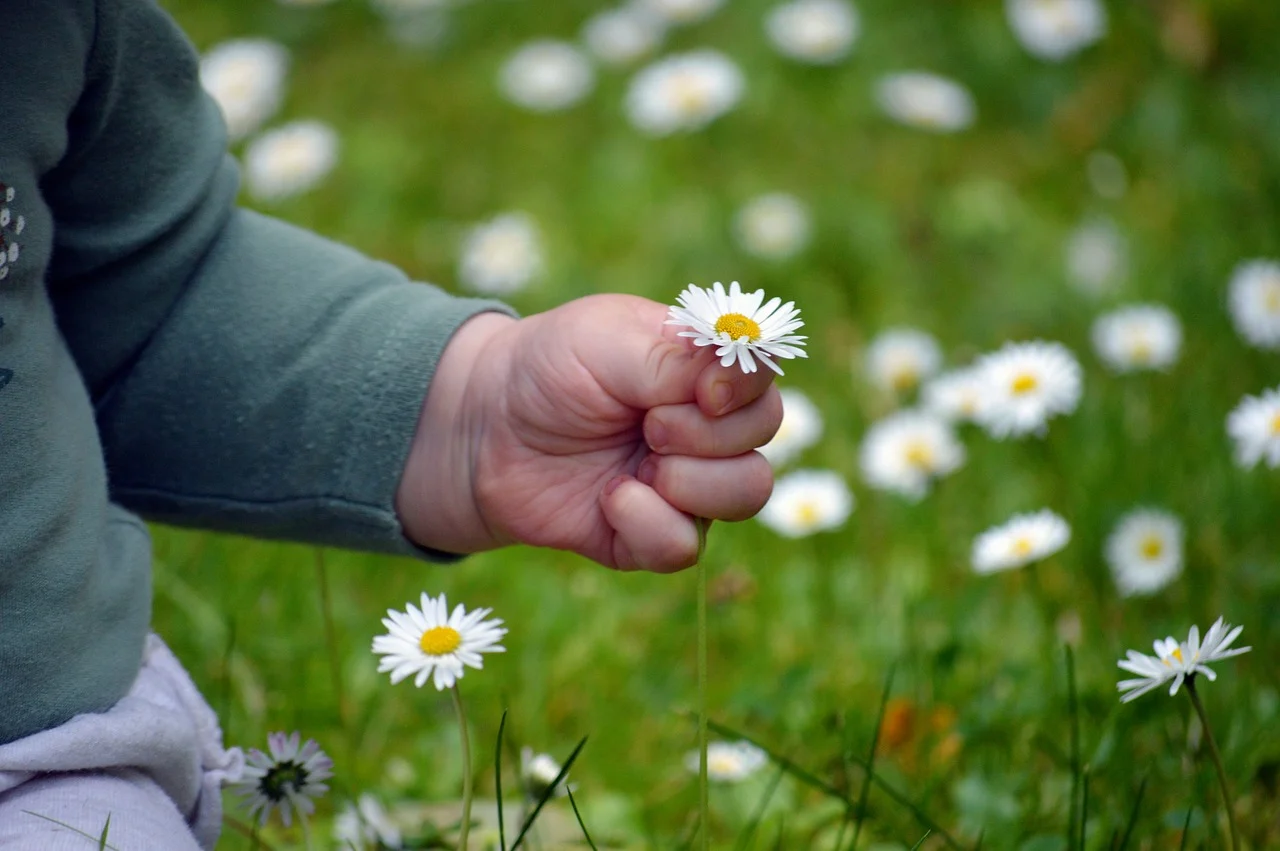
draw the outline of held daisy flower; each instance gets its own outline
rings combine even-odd
[[[413,675],[415,686],[421,688],[430,677],[439,691],[450,688],[463,676],[466,667],[483,668],[482,653],[505,652],[499,642],[507,632],[501,619],[484,620],[493,610],[485,608],[468,613],[460,603],[449,614],[445,594],[433,599],[424,592],[420,598],[421,609],[409,602],[404,612],[389,609],[382,622],[390,632],[374,638],[372,648],[374,653],[382,656],[377,671],[390,672],[393,685]]]
[[[755,745],[745,741],[730,742],[719,741],[709,743],[707,750],[708,779],[719,782],[728,783],[742,782],[768,763],[768,755]],[[687,770],[696,773],[700,772],[700,754],[697,750],[686,754],[685,763]]]
[[[284,46],[266,39],[238,39],[217,44],[200,61],[199,73],[201,84],[222,111],[231,142],[238,141],[256,130],[278,110],[283,96],[283,86],[288,64],[288,55]]]
[[[903,393],[913,390],[922,380],[936,373],[943,362],[941,351],[935,339],[927,333],[913,328],[891,328],[880,333],[868,345],[865,356],[865,372],[873,384],[887,391]]]
[[[250,195],[262,201],[276,201],[303,193],[315,187],[333,168],[337,160],[339,144],[336,132],[328,125],[318,121],[295,121],[263,134],[251,142],[245,152],[245,183]]]
[[[1229,415],[1227,421],[1227,432],[1235,442],[1236,463],[1242,468],[1249,469],[1264,461],[1269,468],[1280,468],[1280,387],[1262,392],[1260,396],[1246,396]]]
[[[809,215],[803,203],[793,195],[779,192],[758,196],[743,206],[735,217],[734,228],[739,244],[749,253],[758,257],[775,260],[785,259],[798,253],[808,242],[810,231]]]
[[[816,470],[798,470],[778,478],[769,500],[758,515],[758,519],[775,532],[789,538],[800,538],[819,532],[838,528],[845,523],[855,507],[854,496],[841,476],[834,471]]]
[[[1048,61],[1059,62],[1093,44],[1105,35],[1107,22],[1105,9],[1098,0],[1006,0],[1006,11],[1013,32],[1026,50],[1037,57]]]
[[[1178,518],[1167,512],[1151,509],[1136,509],[1123,517],[1107,540],[1105,547],[1105,556],[1122,597],[1151,595],[1165,588],[1181,573],[1183,565],[1183,527]]]
[[[977,420],[980,408],[984,401],[984,389],[979,372],[973,366],[949,371],[930,380],[922,387],[922,399],[925,409],[952,422],[971,422]]]
[[[1242,626],[1231,627],[1220,617],[1208,630],[1201,643],[1198,626],[1191,626],[1187,641],[1180,643],[1172,637],[1154,642],[1155,658],[1129,649],[1126,659],[1118,662],[1118,667],[1138,676],[1134,679],[1121,680],[1116,686],[1122,693],[1121,702],[1129,702],[1172,680],[1170,695],[1175,695],[1185,680],[1190,681],[1196,674],[1202,674],[1211,681],[1216,680],[1216,674],[1206,665],[1248,652],[1252,647],[1229,648],[1242,631]]]
[[[1143,370],[1166,370],[1177,360],[1182,342],[1181,326],[1176,315],[1163,305],[1148,304],[1125,307],[1102,316],[1095,321],[1092,330],[1092,339],[1099,356],[1113,371],[1121,373]]]
[[[876,85],[876,97],[885,113],[891,118],[905,125],[940,133],[950,133],[965,129],[974,122],[975,112],[973,97],[966,88],[951,79],[930,73],[917,71],[892,74],[882,77]]]
[[[1269,350],[1280,349],[1280,261],[1256,259],[1244,262],[1238,265],[1233,273],[1229,285],[1228,303],[1232,319],[1239,334],[1252,346]]]
[[[716,346],[715,352],[724,368],[738,363],[744,373],[756,372],[758,360],[779,375],[784,373],[772,358],[789,359],[808,356],[803,349],[807,337],[792,333],[804,325],[793,302],[783,303],[776,297],[764,303],[764,289],[743,293],[738,282],[733,281],[727,293],[720,282],[715,282],[712,288],[702,288],[691,284],[677,298],[678,306],[671,307],[665,324],[689,327],[693,330],[679,332],[678,336],[691,338],[697,347]]]
[[[959,468],[965,460],[965,452],[948,423],[935,415],[922,411],[909,410],[894,413],[872,425],[865,435],[860,450],[860,465],[865,479],[872,487],[895,492],[914,501],[924,497],[934,479],[948,474]]]
[[[458,276],[461,283],[473,291],[487,295],[509,295],[521,290],[542,272],[544,266],[543,255],[538,232],[531,218],[523,213],[504,213],[473,227],[464,240],[459,263]]]
[[[780,388],[783,407],[783,417],[780,427],[772,439],[758,450],[775,468],[785,465],[806,449],[817,443],[823,432],[823,422],[820,412],[808,397],[800,391],[790,388]]]
[[[1064,518],[1046,509],[1035,513],[1016,515],[1004,524],[986,531],[974,540],[971,557],[972,569],[978,574],[988,574],[1018,568],[1043,559],[1061,550],[1070,540],[1070,529]]]
[[[551,112],[563,110],[577,103],[590,92],[594,85],[594,72],[588,59],[575,47],[565,42],[547,39],[533,41],[520,48],[502,66],[499,76],[499,86],[508,99],[517,105],[535,112]]]
[[[333,776],[333,762],[312,739],[300,744],[300,734],[296,731],[287,736],[282,732],[271,733],[268,738],[269,755],[255,748],[248,752],[242,778],[232,785],[232,790],[244,797],[251,816],[258,816],[260,824],[265,825],[273,809],[278,809],[285,826],[291,826],[294,811],[302,821],[314,812],[314,799],[326,793],[329,787],[323,782]]]
[[[642,69],[632,80],[626,96],[626,109],[632,124],[644,133],[654,136],[665,136],[678,132],[689,132],[701,129],[733,108],[741,98],[745,85],[742,73],[734,62],[716,50],[702,49],[695,51],[666,57]]]
[[[844,0],[792,0],[774,8],[765,19],[766,32],[776,49],[784,55],[797,61],[815,64],[834,64],[846,57],[859,33],[859,21],[855,8]]]
[[[978,413],[979,421],[993,437],[1000,439],[1030,435],[1044,436],[1050,417],[1072,412],[1079,403],[1082,389],[1082,369],[1067,347],[1055,342],[1033,341],[1007,344],[998,351],[983,356],[977,364],[984,386],[985,401]]]

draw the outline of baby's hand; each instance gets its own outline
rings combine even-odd
[[[781,423],[782,405],[768,369],[745,375],[737,367],[721,368],[710,348],[696,348],[672,326],[665,326],[666,306],[633,296],[599,295],[576,300],[556,309],[519,320],[487,313],[465,322],[447,346],[432,383],[397,496],[397,508],[408,535],[420,545],[451,552],[473,552],[515,542],[572,550],[611,567],[666,572],[692,566],[698,553],[694,517],[739,521],[757,513],[770,496],[773,474],[767,461],[753,450],[770,439]]]

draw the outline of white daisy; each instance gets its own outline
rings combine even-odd
[[[1107,22],[1105,9],[1098,0],[1006,0],[1006,10],[1010,25],[1016,37],[1027,51],[1039,58],[1056,62],[1061,61],[1101,39],[1106,34]]]
[[[746,203],[737,213],[733,227],[739,243],[749,254],[768,259],[784,259],[792,256],[804,248],[809,239],[810,229],[809,215],[805,206],[797,197],[786,193],[778,192],[759,196]]]
[[[900,393],[908,392],[916,387],[922,380],[935,374],[941,366],[942,354],[936,340],[926,332],[911,328],[892,328],[879,333],[867,347],[864,358],[865,372],[872,383],[884,390]]]
[[[1122,518],[1106,541],[1104,553],[1120,593],[1122,597],[1151,595],[1167,587],[1183,569],[1183,528],[1181,522],[1173,515],[1167,512],[1149,509],[1136,509]]]
[[[505,652],[499,642],[507,632],[500,619],[484,620],[493,610],[485,608],[468,613],[460,603],[449,614],[445,594],[433,599],[423,592],[420,608],[408,603],[405,611],[388,610],[388,617],[381,620],[390,633],[373,638],[373,653],[382,655],[377,671],[391,673],[391,682],[395,684],[413,675],[415,686],[421,688],[430,677],[439,691],[451,687],[463,676],[466,667],[483,668],[482,653]]]
[[[707,768],[709,780],[727,783],[739,782],[748,778],[768,762],[768,755],[761,749],[747,741],[728,742],[722,741],[708,742],[707,751]],[[687,754],[685,760],[686,768],[693,773],[700,773],[701,761],[700,752],[695,750]]]
[[[248,145],[244,155],[246,188],[253,197],[262,201],[275,201],[303,193],[315,187],[336,165],[339,144],[337,135],[331,127],[318,121],[297,121],[282,126],[259,136]]]
[[[458,273],[460,281],[471,290],[488,295],[509,295],[522,289],[543,270],[544,261],[538,233],[531,218],[521,213],[505,213],[474,227],[467,236],[462,246]]]
[[[1070,540],[1070,528],[1064,519],[1050,510],[1045,509],[1038,512],[1014,516],[1004,524],[988,530],[977,537],[973,544],[971,558],[973,570],[980,574],[988,574],[1020,567],[1045,558],[1061,550]]]
[[[822,531],[832,530],[844,525],[854,508],[855,500],[844,479],[837,472],[821,470],[796,470],[777,479],[771,497],[758,515],[759,520],[775,532],[789,538],[800,538]]]
[[[691,52],[666,57],[642,69],[632,80],[626,98],[626,108],[631,122],[642,132],[655,136],[664,136],[680,131],[694,131],[702,128],[734,107],[742,96],[745,84],[742,73],[736,64],[719,52],[707,48]]]
[[[582,37],[589,50],[600,62],[615,66],[629,64],[651,53],[662,41],[665,34],[662,20],[642,8],[634,6],[626,6],[599,12],[588,20],[582,29]]]
[[[1127,272],[1127,249],[1123,238],[1114,224],[1105,220],[1094,220],[1080,225],[1068,237],[1064,250],[1068,281],[1078,290],[1088,295],[1095,296],[1114,289]]]
[[[678,336],[691,338],[696,347],[717,346],[715,353],[723,367],[732,367],[736,361],[745,373],[756,372],[758,360],[778,374],[784,373],[772,358],[790,359],[808,357],[804,350],[806,336],[792,333],[804,325],[793,302],[783,303],[776,297],[764,303],[764,289],[743,293],[738,282],[733,281],[727,293],[720,282],[715,282],[712,288],[704,288],[691,284],[677,298],[678,306],[670,307],[666,324],[688,327],[693,330],[679,332]]]
[[[244,798],[251,817],[258,814],[260,824],[265,825],[273,809],[278,809],[284,825],[290,826],[295,810],[302,818],[314,812],[314,800],[327,792],[328,786],[323,782],[333,776],[333,762],[311,738],[300,744],[300,734],[296,731],[287,736],[282,732],[271,733],[268,738],[269,755],[255,748],[249,750],[241,779],[230,785],[232,790]]]
[[[946,421],[925,411],[908,410],[895,413],[873,424],[864,436],[860,449],[860,465],[865,479],[871,487],[895,492],[917,501],[926,494],[933,479],[949,474],[960,467],[965,459],[965,451]]]
[[[535,112],[551,112],[565,109],[575,104],[588,94],[594,86],[594,72],[589,61],[577,48],[566,42],[544,39],[528,43],[513,54],[502,66],[499,76],[499,87],[513,103]]]
[[[215,45],[200,61],[199,73],[201,84],[222,110],[231,142],[236,141],[255,131],[279,109],[283,96],[283,87],[288,65],[288,53],[281,44],[265,39],[238,39]]]
[[[758,450],[775,468],[785,465],[806,449],[818,442],[823,432],[823,420],[817,408],[803,392],[791,388],[780,388],[783,407],[783,417],[780,427],[772,439]]]
[[[635,0],[636,6],[671,24],[683,25],[699,22],[709,17],[724,4],[725,0]]]
[[[400,847],[402,840],[401,831],[374,796],[365,793],[360,795],[357,804],[347,803],[335,818],[333,826],[333,839],[344,851],[372,849],[392,849]]]
[[[1112,370],[1123,373],[1141,370],[1166,370],[1177,360],[1181,346],[1182,334],[1180,322],[1172,311],[1161,305],[1150,304],[1125,307],[1099,317],[1092,326],[1092,340],[1099,356]]]
[[[541,798],[560,774],[562,767],[553,757],[544,753],[535,753],[529,746],[521,749],[521,764],[520,775],[528,794],[535,798]],[[564,796],[568,793],[563,779],[554,793],[558,796]]]
[[[766,31],[775,48],[785,56],[803,62],[815,64],[833,64],[846,57],[859,33],[859,19],[855,8],[845,0],[792,0],[770,10],[765,20]]]
[[[1280,467],[1280,387],[1262,392],[1260,396],[1246,396],[1229,415],[1227,421],[1227,432],[1235,442],[1236,460],[1239,466],[1249,470],[1263,460],[1270,469]]]
[[[922,402],[925,409],[948,420],[955,422],[977,421],[980,407],[984,402],[984,385],[979,371],[972,366],[948,371],[929,380],[922,386]]]
[[[888,116],[905,125],[941,133],[955,132],[966,128],[974,122],[975,112],[973,97],[965,87],[950,79],[930,73],[915,71],[882,76],[876,85],[876,98]]]
[[[1228,649],[1242,631],[1242,626],[1231,627],[1220,617],[1207,631],[1202,644],[1197,626],[1192,625],[1187,641],[1180,643],[1171,637],[1154,642],[1155,658],[1129,649],[1126,659],[1116,663],[1122,669],[1138,676],[1134,679],[1121,680],[1116,686],[1122,693],[1121,702],[1129,702],[1171,680],[1170,696],[1175,695],[1183,682],[1201,673],[1213,682],[1217,675],[1206,665],[1248,652],[1252,647]]]
[[[1249,343],[1258,348],[1271,350],[1280,349],[1280,262],[1272,260],[1251,260],[1239,264],[1234,271],[1229,284],[1229,306],[1232,319],[1239,334]]]
[[[1033,341],[1007,344],[998,351],[982,356],[977,364],[984,387],[985,402],[978,411],[978,420],[990,434],[999,439],[1030,434],[1044,435],[1050,417],[1072,412],[1078,404],[1082,390],[1082,369],[1069,349],[1055,342]]]

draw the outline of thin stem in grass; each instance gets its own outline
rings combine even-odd
[[[1186,690],[1199,717],[1212,760],[1215,767],[1226,812],[1233,851],[1239,851],[1239,838],[1232,805],[1232,800],[1225,770],[1219,750],[1206,714],[1196,688],[1194,674],[1186,679]]]
[[[331,682],[337,706],[339,724],[342,729],[352,787],[359,788],[357,751],[349,720],[350,714],[343,683],[339,647],[323,548],[315,548],[315,569],[321,604],[321,610]]]
[[[773,778],[758,802],[751,819],[735,845],[736,851],[746,851],[763,817],[769,803],[786,773],[785,769],[780,768]],[[838,841],[835,848],[839,848]]]
[[[911,851],[917,851],[917,849],[921,848],[926,839],[928,838],[931,832],[926,829],[926,832],[912,847]]]
[[[1188,845],[1189,830],[1193,812],[1193,808],[1188,806],[1182,829],[1179,847],[1179,851],[1185,851]]]
[[[1122,837],[1118,846],[1118,851],[1124,851],[1127,847],[1132,835],[1137,822],[1140,810],[1140,806],[1144,796],[1148,778],[1144,775],[1141,781]]]
[[[854,834],[849,851],[856,851],[865,817],[878,747],[878,743],[896,669],[892,665],[886,676],[871,744],[869,750],[855,821]]]
[[[1080,825],[1079,830],[1080,846],[1082,850],[1086,848],[1087,838],[1087,823],[1088,817],[1089,795],[1090,775],[1087,765],[1082,772],[1082,788],[1080,810]]]
[[[587,742],[587,737],[584,737],[577,745],[565,762],[558,774],[542,793],[534,808],[524,820],[520,831],[512,845],[510,851],[517,851],[543,808],[547,802],[564,781],[570,769]]]
[[[106,827],[109,827],[109,814],[107,823],[101,836],[96,837],[86,832],[52,817],[24,809],[22,812],[26,814],[52,823],[79,835],[95,843],[100,843],[100,847],[114,851],[120,851],[116,847],[106,843]]]
[[[571,789],[566,783],[565,791],[580,829],[588,846],[594,851],[598,850],[589,833],[581,816]]]
[[[451,690],[453,702],[459,725],[463,771],[463,787],[462,810],[458,847],[459,851],[467,851],[469,831],[471,822],[472,791],[472,775],[468,728],[458,686],[456,681]]]
[[[699,848],[703,851],[708,851],[710,827],[709,814],[708,737],[708,709],[707,686],[708,677],[707,622],[707,572],[705,552],[709,521],[703,518],[695,518],[698,537],[698,557],[696,569],[697,599],[697,664],[698,696],[699,796]]]
[[[506,719],[508,711],[504,709],[500,722],[495,749],[495,789],[498,824],[500,851],[506,851],[505,834],[505,821],[503,807],[502,778],[502,750]]]
[[[1073,651],[1069,645],[1064,645],[1068,695],[1068,708],[1070,719],[1070,762],[1072,781],[1069,805],[1068,824],[1068,849],[1083,848],[1084,835],[1077,836],[1077,805],[1080,795],[1081,775],[1079,719]]]
[[[309,823],[305,813],[298,808],[298,819],[303,836],[304,848],[308,851],[312,851],[312,838]]]

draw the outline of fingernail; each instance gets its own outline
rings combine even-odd
[[[667,445],[669,440],[667,429],[661,422],[655,419],[651,419],[647,421],[645,429],[647,442],[650,448],[654,450],[659,450]]]
[[[727,381],[717,381],[713,386],[711,390],[710,397],[712,407],[714,414],[719,414],[725,411],[732,401],[733,391],[732,385]]]
[[[606,497],[612,494],[620,485],[626,481],[629,477],[624,475],[620,475],[613,478],[607,482],[602,492],[602,496]]]
[[[639,481],[646,485],[652,486],[656,479],[657,463],[655,456],[649,455],[642,462],[637,470],[636,477]]]

